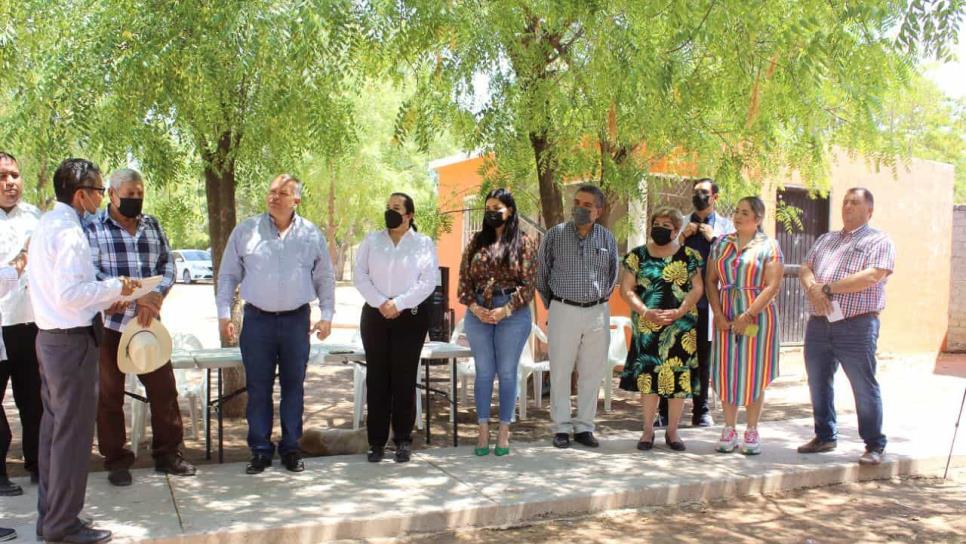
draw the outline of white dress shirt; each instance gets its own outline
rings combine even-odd
[[[17,287],[19,283],[19,277],[16,269],[10,266],[2,266],[0,269],[0,297],[4,296]],[[6,360],[7,356],[2,335],[0,335],[0,361]],[[0,319],[2,319],[2,314],[0,314]]]
[[[0,264],[6,264],[13,260],[25,245],[35,229],[40,217],[40,211],[35,206],[21,201],[8,212],[0,208]],[[8,326],[34,322],[27,284],[26,275],[20,277],[16,286],[5,296],[0,296],[0,321],[3,326]]]
[[[88,239],[83,230],[78,213],[71,207],[58,201],[51,210],[42,216],[34,232],[29,246],[27,274],[31,292],[31,301],[36,323],[41,330],[74,328],[91,325],[96,314],[118,300],[121,295],[122,283],[118,277],[97,282]]]
[[[377,308],[390,299],[394,300],[397,310],[411,309],[417,306],[432,294],[437,284],[438,270],[438,261],[435,247],[431,238],[410,229],[399,241],[398,245],[394,244],[386,229],[370,233],[359,246],[353,276],[353,281],[355,286],[370,306]]]

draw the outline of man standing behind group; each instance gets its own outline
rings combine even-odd
[[[304,403],[304,383],[309,352],[309,335],[314,332],[321,341],[330,335],[334,307],[335,277],[325,238],[317,227],[297,214],[295,209],[301,198],[301,182],[290,175],[281,174],[272,181],[267,196],[268,212],[245,220],[234,228],[225,248],[218,275],[217,308],[222,337],[234,339],[236,329],[230,320],[232,299],[237,285],[244,302],[244,320],[240,337],[240,347],[246,373],[248,437],[252,458],[246,469],[247,474],[257,474],[272,464],[275,448],[271,440],[273,425],[273,391],[277,366],[281,391],[280,416],[282,435],[278,448],[283,465],[291,472],[301,472],[305,468],[297,445],[301,435]],[[322,320],[310,326],[310,301],[319,299]]]
[[[86,543],[107,542],[111,537],[110,531],[91,529],[78,519],[85,497],[90,449],[92,445],[97,402],[98,348],[103,330],[100,313],[121,297],[131,295],[141,282],[124,277],[98,281],[91,257],[91,249],[81,223],[82,216],[97,212],[105,191],[99,170],[92,162],[81,159],[67,159],[54,171],[53,182],[57,201],[52,209],[42,216],[29,245],[27,273],[31,292],[31,301],[38,328],[37,351],[40,367],[44,413],[41,425],[39,455],[39,479],[37,532],[47,541]]]
[[[0,298],[3,342],[6,346],[7,360],[0,362],[0,405],[2,403],[9,380],[20,417],[24,467],[31,475],[31,480],[36,482],[39,428],[43,409],[40,394],[40,377],[35,348],[36,330],[25,278],[20,278],[7,295]],[[39,220],[40,212],[36,207],[22,201],[23,181],[17,159],[5,152],[0,151],[0,265],[4,265],[25,256],[28,241]],[[0,406],[0,496],[20,495],[23,491],[20,486],[8,481],[5,460],[13,437],[4,412]]]
[[[97,419],[98,447],[104,457],[110,483],[118,487],[132,484],[130,469],[135,459],[134,454],[125,445],[124,393],[125,375],[118,368],[118,349],[124,327],[134,318],[144,328],[160,317],[162,301],[175,282],[175,268],[169,243],[156,218],[143,214],[144,184],[141,175],[132,169],[120,169],[111,175],[109,193],[109,205],[100,211],[85,227],[99,279],[123,276],[145,278],[160,275],[164,278],[156,288],[136,301],[115,303],[106,313],[105,336],[101,346]],[[182,476],[193,475],[196,469],[182,458],[183,425],[177,398],[177,388],[172,367],[169,361],[157,370],[137,376],[145,388],[151,410],[152,452],[157,472]]]
[[[551,414],[555,447],[566,448],[570,446],[570,431],[574,432],[574,441],[589,447],[600,445],[593,435],[599,388],[606,371],[610,330],[608,301],[618,279],[618,259],[616,242],[610,231],[595,222],[603,212],[604,193],[595,185],[582,185],[576,191],[573,204],[572,220],[555,226],[547,231],[539,249],[536,287],[549,311],[548,333],[551,383]],[[573,419],[570,395],[572,374],[575,368],[578,372],[577,417]]]
[[[716,208],[719,197],[719,187],[712,179],[704,178],[696,181],[693,186],[692,203],[694,208],[690,216],[685,217],[685,225],[681,234],[683,245],[699,252],[702,258],[702,262],[707,263],[711,247],[718,237],[736,231],[730,219],[717,213]],[[697,304],[698,311],[697,332],[697,349],[700,392],[692,397],[692,417],[691,422],[693,426],[706,427],[713,425],[708,403],[711,359],[710,317],[707,295],[702,295]],[[660,424],[668,425],[668,411],[667,400],[662,398],[660,405]],[[708,286],[705,292],[712,287]]]

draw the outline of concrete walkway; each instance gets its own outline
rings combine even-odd
[[[799,455],[793,449],[811,436],[811,421],[796,420],[768,426],[764,453],[756,457],[712,452],[716,432],[694,429],[681,431],[689,450],[675,454],[661,444],[649,454],[635,451],[636,435],[608,437],[596,451],[577,447],[559,451],[546,444],[515,445],[509,458],[475,458],[470,447],[428,450],[416,453],[411,464],[368,464],[363,456],[306,459],[307,472],[294,476],[276,464],[260,476],[245,476],[241,463],[207,467],[195,478],[170,478],[145,470],[135,471],[135,486],[123,489],[110,487],[102,473],[92,475],[88,489],[87,512],[121,541],[232,543],[239,542],[318,542],[326,539],[377,537],[472,526],[507,525],[543,516],[672,503],[904,475],[941,475],[952,434],[930,426],[894,426],[886,463],[878,467],[860,467],[855,461],[862,451],[861,443],[850,439],[841,440],[837,451],[818,455]],[[5,522],[15,525],[23,541],[32,541],[37,488],[21,481],[27,492],[23,497],[0,499]],[[966,439],[958,441],[954,464],[966,467]],[[841,431],[844,437],[856,436],[855,426],[846,423]]]
[[[645,453],[634,449],[640,432],[600,435],[602,447],[593,450],[578,446],[560,451],[545,442],[531,444],[513,443],[510,457],[473,457],[471,446],[417,451],[410,464],[369,464],[362,455],[306,459],[306,472],[297,475],[286,472],[278,463],[259,476],[246,476],[243,464],[201,466],[195,478],[170,478],[144,470],[134,471],[135,485],[129,488],[111,488],[102,472],[90,474],[86,510],[101,527],[115,531],[115,541],[226,543],[244,542],[313,543],[329,539],[380,537],[474,526],[509,525],[541,517],[718,498],[905,475],[942,476],[966,379],[934,375],[923,365],[894,361],[882,384],[886,401],[885,430],[889,438],[886,462],[879,467],[861,467],[855,462],[863,450],[852,413],[841,416],[839,448],[827,454],[799,455],[794,448],[812,437],[811,419],[766,422],[761,426],[764,454],[754,457],[712,451],[721,428],[681,430],[689,451],[682,453],[669,451],[659,430],[656,449]],[[33,541],[37,489],[22,478],[17,480],[27,491],[22,497],[0,497],[0,526],[15,526],[23,543]],[[966,467],[966,428],[958,437],[952,466]],[[836,392],[847,393],[847,382],[840,372]],[[838,396],[839,406],[852,400]]]

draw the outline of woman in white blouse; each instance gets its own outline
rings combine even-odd
[[[366,301],[361,314],[360,329],[367,362],[367,430],[369,446],[368,461],[377,463],[383,459],[391,422],[396,449],[394,458],[396,462],[409,462],[415,409],[415,388],[420,355],[429,326],[429,298],[436,286],[438,264],[435,246],[429,237],[418,233],[413,217],[415,212],[413,200],[405,193],[393,193],[388,200],[385,215],[386,228],[369,234],[359,247],[353,276],[354,284]]]

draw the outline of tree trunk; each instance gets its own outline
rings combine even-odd
[[[328,246],[329,255],[336,272],[337,279],[341,278],[342,272],[337,265],[337,255],[335,209],[336,188],[335,181],[336,181],[335,168],[330,165],[329,172],[329,191],[327,203],[326,237]]]
[[[336,252],[334,253],[336,281],[343,281],[345,274],[344,274],[346,262],[349,256],[349,250],[351,249],[351,245],[345,242],[341,242],[337,245]]]
[[[217,278],[222,256],[229,237],[236,224],[235,193],[235,162],[233,156],[233,145],[237,145],[230,132],[226,131],[219,138],[217,150],[212,153],[203,151],[205,184],[206,189],[209,232],[214,273],[214,289],[217,294]],[[229,394],[246,386],[244,368],[232,368],[223,370],[223,377],[225,381],[224,392]],[[244,392],[223,405],[223,414],[227,417],[240,417],[244,416],[247,396]],[[232,306],[232,320],[235,324],[237,332],[242,330],[240,301],[236,292]],[[237,345],[237,337],[233,343],[221,336],[221,345],[225,347]]]
[[[624,199],[608,190],[604,189],[606,201],[602,215],[598,221],[599,224],[614,232],[614,226],[628,214],[628,203]],[[627,237],[622,235],[617,237],[618,249],[621,254],[625,253],[627,249]],[[632,221],[645,221],[640,218],[632,218]]]
[[[50,182],[49,175],[49,170],[46,155],[42,155],[39,160],[39,166],[36,185],[38,193],[41,197],[38,201],[38,205],[41,210],[44,211],[48,210],[53,204],[53,199],[49,197],[43,197],[44,189]]]
[[[532,132],[529,136],[535,159],[541,204],[541,210],[545,225],[548,229],[564,221],[562,193],[557,183],[557,170],[550,155],[551,144],[545,132],[537,134]]]

